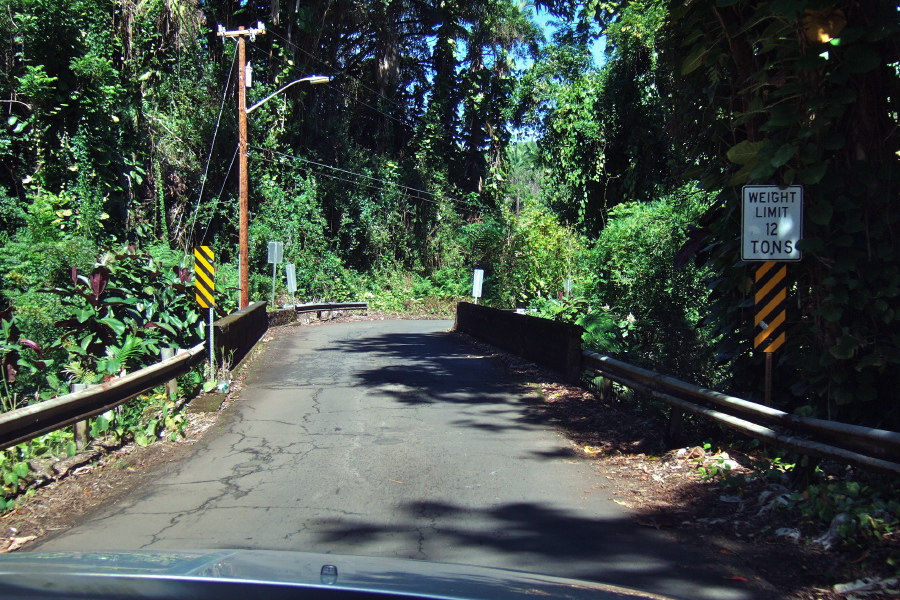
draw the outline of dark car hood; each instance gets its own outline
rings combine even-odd
[[[322,599],[417,597],[426,598],[485,600],[550,598],[603,600],[610,599],[660,599],[660,596],[602,584],[492,568],[410,560],[277,551],[241,550],[206,551],[59,552],[0,555],[0,597],[61,598],[65,597],[106,598],[237,598],[244,600],[252,597]]]

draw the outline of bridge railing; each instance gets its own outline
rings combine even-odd
[[[815,457],[827,458],[873,471],[900,475],[900,433],[793,415],[770,407],[710,390],[592,352],[580,350],[581,328],[549,320],[466,303],[458,303],[456,330],[553,369],[575,382],[585,372],[598,374],[608,381],[617,383],[667,403],[671,407],[670,435],[676,435],[683,413],[687,412],[703,417],[757,439],[788,450]],[[578,352],[571,352],[573,342],[577,344]]]

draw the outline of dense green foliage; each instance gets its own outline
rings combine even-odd
[[[671,11],[670,27],[683,34],[665,53],[669,69],[677,74],[671,91],[677,106],[671,125],[696,161],[703,186],[717,196],[693,237],[693,248],[716,276],[712,283],[711,322],[722,337],[720,352],[737,360],[735,374],[746,382],[762,359],[744,349],[750,330],[748,286],[751,266],[739,262],[736,241],[740,233],[739,186],[745,183],[804,184],[806,200],[802,262],[789,268],[797,309],[789,313],[788,344],[778,359],[779,403],[822,417],[891,428],[900,425],[900,408],[895,397],[900,349],[896,304],[900,288],[898,217],[893,207],[900,193],[897,175],[898,158],[897,113],[900,26],[896,6],[883,3],[770,2],[698,3]]]
[[[486,268],[485,302],[501,307],[521,306],[585,325],[587,345],[692,380],[754,397],[762,390],[762,356],[752,351],[751,268],[739,260],[740,185],[803,183],[807,200],[803,262],[789,267],[793,298],[787,344],[776,356],[775,402],[788,410],[885,427],[900,428],[900,408],[894,398],[900,353],[896,300],[900,293],[897,232],[898,12],[889,4],[784,0],[538,2],[534,7],[555,22],[545,39],[532,11],[508,0],[333,3],[251,1],[3,0],[0,99],[5,114],[0,139],[0,293],[5,311],[2,345],[6,402],[41,397],[81,372],[98,374],[141,365],[163,341],[198,339],[187,300],[172,324],[149,307],[169,299],[192,246],[207,243],[216,251],[222,310],[233,308],[237,274],[235,42],[216,36],[217,24],[232,29],[264,21],[268,31],[247,43],[254,81],[250,103],[305,75],[331,75],[328,85],[295,85],[250,114],[251,296],[268,298],[271,273],[265,250],[270,239],[285,242],[285,259],[297,265],[298,299],[367,300],[382,310],[441,310],[468,294],[473,266]],[[108,268],[111,288],[127,289],[142,305],[110,304],[91,289],[90,273],[103,278]],[[590,50],[599,38],[606,45],[603,65],[595,64]],[[124,257],[129,243],[153,265]]]

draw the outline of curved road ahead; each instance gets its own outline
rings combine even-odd
[[[260,548],[408,558],[494,566],[615,583],[687,598],[745,600],[752,596],[724,580],[723,573],[658,531],[637,526],[627,511],[597,491],[605,481],[587,461],[573,456],[563,438],[532,407],[537,400],[534,391],[489,359],[479,357],[466,341],[447,332],[452,323],[445,321],[370,321],[291,329],[277,336],[251,370],[240,398],[227,409],[220,425],[209,432],[196,452],[149,485],[93,516],[89,521],[38,546],[38,550]]]

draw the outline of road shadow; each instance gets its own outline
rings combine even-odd
[[[533,386],[524,378],[507,373],[495,357],[480,352],[462,336],[449,332],[428,333],[392,333],[336,342],[328,351],[340,353],[363,354],[388,365],[353,371],[351,376],[355,384],[375,390],[401,404],[408,405],[452,404],[460,406],[459,417],[451,423],[455,426],[495,432],[548,426],[548,418],[538,408],[541,402]]]
[[[453,562],[466,562],[466,550],[472,550],[472,563],[517,568],[556,575],[623,585],[686,598],[747,599],[754,597],[745,585],[727,579],[733,574],[716,562],[705,563],[697,549],[687,550],[658,529],[642,526],[630,515],[601,518],[574,513],[559,506],[534,502],[507,503],[491,506],[466,506],[445,500],[400,503],[389,522],[380,522],[375,518],[342,517],[317,523],[318,543],[332,552],[381,553],[385,546],[418,547],[454,549]],[[552,427],[582,431],[603,431],[617,424],[601,422],[571,407],[545,402],[534,386],[535,372],[526,370],[511,372],[503,354],[452,332],[381,333],[333,342],[328,352],[371,356],[372,367],[356,368],[349,374],[355,385],[363,386],[405,406],[447,405],[455,410],[449,426],[497,435],[516,430],[546,430]],[[569,448],[523,450],[519,459],[533,463],[581,459]],[[623,450],[637,451],[645,442],[635,437],[617,444]],[[431,560],[445,560],[439,549],[436,555],[426,555]],[[648,443],[655,444],[657,439],[644,430]],[[639,428],[629,428],[628,434],[639,434]]]
[[[755,597],[745,586],[729,580],[729,573],[716,566],[691,562],[694,554],[654,529],[638,527],[630,518],[587,518],[552,506],[536,503],[511,503],[485,508],[476,508],[438,501],[406,502],[397,508],[401,519],[388,524],[347,518],[326,520],[317,524],[317,542],[329,552],[363,554],[381,552],[384,545],[407,541],[411,547],[424,548],[427,560],[446,560],[442,548],[453,548],[452,562],[485,565],[488,554],[493,565],[630,587],[676,597],[706,600],[747,600]],[[425,530],[429,534],[424,546],[420,540]]]

